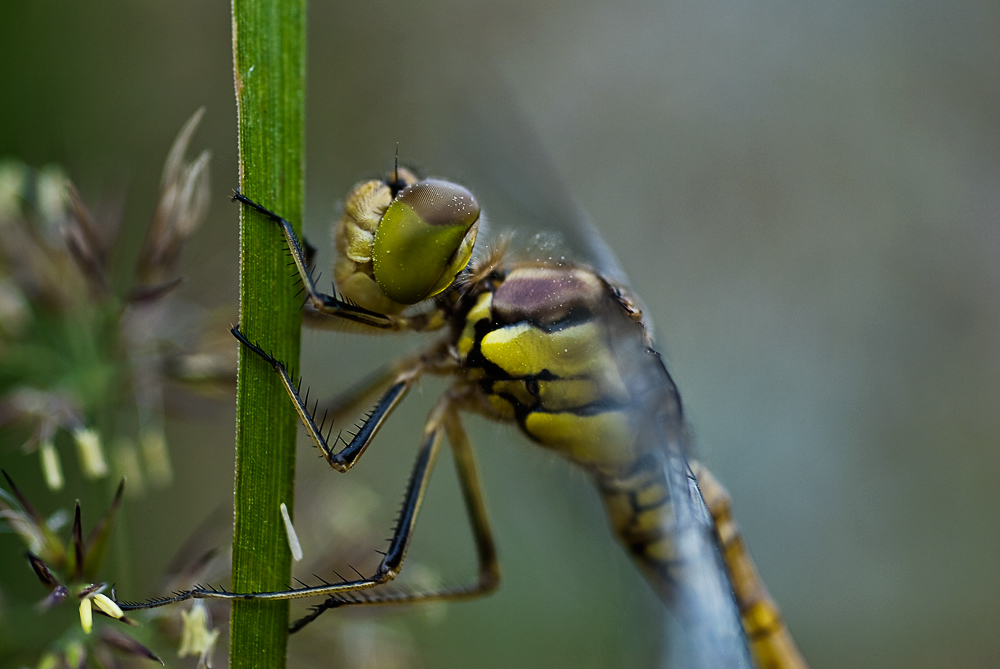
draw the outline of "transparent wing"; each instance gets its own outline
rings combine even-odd
[[[673,518],[671,530],[676,569],[671,567],[669,585],[674,603],[673,609],[686,634],[690,651],[688,665],[695,667],[752,667],[749,646],[731,585],[716,538],[714,523],[686,458],[687,445],[680,400],[672,380],[664,367],[662,383],[666,401],[660,404],[665,407],[645,432],[648,450],[661,456]]]
[[[683,457],[669,452],[665,459],[671,501],[676,517],[673,540],[678,561],[681,565],[682,575],[677,579],[676,609],[690,646],[690,665],[698,668],[727,667],[753,667],[748,643],[732,590],[715,537],[713,523],[694,477]]]
[[[614,253],[599,234],[591,219],[573,196],[540,140],[499,77],[487,77],[491,94],[487,96],[469,96],[458,110],[455,140],[460,160],[466,165],[471,183],[484,203],[495,228],[513,228],[524,237],[516,240],[521,246],[534,244],[562,249],[571,259],[588,264],[613,282],[626,287],[629,282]],[[497,210],[492,215],[490,209],[494,204]]]

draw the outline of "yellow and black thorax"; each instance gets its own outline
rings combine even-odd
[[[532,441],[556,451],[595,474],[609,474],[629,468],[643,452],[637,437],[656,387],[646,368],[650,363],[644,327],[621,293],[597,273],[586,267],[521,262],[514,265],[494,281],[492,289],[478,294],[466,315],[456,344],[466,379],[478,389],[478,411],[496,419],[515,422]]]

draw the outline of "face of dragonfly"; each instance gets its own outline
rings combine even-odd
[[[334,269],[337,285],[346,298],[367,309],[387,314],[398,313],[407,307],[437,295],[453,283],[456,277],[468,264],[478,234],[480,209],[475,197],[464,187],[438,179],[418,180],[410,170],[398,169],[389,181],[373,180],[356,185],[347,199],[344,213],[334,234],[339,258]]]

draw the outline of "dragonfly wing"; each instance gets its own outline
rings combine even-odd
[[[646,548],[635,552],[636,559],[654,576],[650,579],[685,631],[690,666],[699,668],[720,667],[753,668],[749,646],[733,590],[717,539],[716,527],[688,461],[688,438],[679,393],[659,355],[647,348],[647,355],[655,358],[655,364],[648,364],[633,373],[633,387],[645,384],[653,390],[642,401],[641,415],[650,416],[639,432],[637,450],[647,453],[653,460],[652,479],[665,483],[667,499],[661,501],[660,511],[653,511],[655,505],[647,508],[659,518],[663,534],[669,541],[670,549],[651,552]]]
[[[696,479],[683,456],[669,451],[665,456],[666,472],[674,515],[673,539],[679,574],[675,581],[676,612],[685,629],[691,651],[691,665],[697,667],[753,667],[749,647],[729,579],[715,537],[714,524],[703,499]]]
[[[486,76],[488,83],[479,90],[490,92],[467,96],[458,112],[455,140],[459,157],[466,165],[473,185],[487,203],[502,205],[509,217],[503,219],[503,228],[512,227],[525,234],[529,241],[535,233],[556,234],[559,244],[573,260],[588,264],[613,282],[627,287],[629,282],[614,253],[598,232],[592,220],[573,195],[540,139],[500,76]]]

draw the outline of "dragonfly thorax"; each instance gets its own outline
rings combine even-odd
[[[643,327],[620,301],[618,294],[601,276],[584,267],[546,265],[541,263],[516,263],[492,292],[481,293],[468,313],[457,346],[466,372],[477,385],[481,411],[497,419],[516,423],[531,440],[556,451],[595,474],[627,470],[641,454],[635,434],[655,395],[659,380],[651,380]]]

